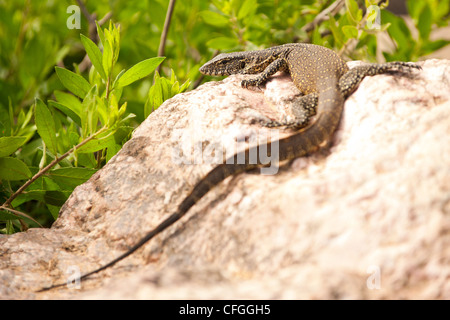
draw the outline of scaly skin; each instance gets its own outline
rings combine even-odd
[[[266,147],[269,158],[272,152],[278,152],[279,161],[291,159],[311,154],[330,141],[340,121],[345,99],[354,91],[362,79],[367,75],[381,74],[393,70],[408,71],[412,68],[421,68],[415,65],[402,62],[397,62],[379,65],[372,64],[355,68],[349,71],[345,62],[331,50],[320,46],[309,44],[286,44],[263,50],[220,54],[200,68],[201,73],[209,75],[258,74],[254,78],[243,80],[240,84],[245,88],[252,86],[259,86],[265,83],[269,77],[278,71],[284,71],[289,72],[294,83],[304,96],[300,100],[299,105],[311,109],[317,107],[317,120],[305,129],[278,141],[279,146],[278,150],[272,150],[271,143]],[[256,164],[250,161],[250,154],[259,155],[259,146],[255,146],[231,157],[222,164],[218,165],[196,184],[190,194],[180,204],[177,211],[162,222],[134,245],[131,249],[109,263],[82,276],[81,280],[110,267],[133,253],[151,239],[184,216],[194,204],[215,186],[228,177],[263,165],[258,157]],[[285,125],[295,127],[305,127],[308,121],[289,123],[281,123],[273,122],[266,125],[270,126]],[[63,283],[39,290],[43,291],[66,285]],[[246,159],[242,164],[238,164],[238,159]]]

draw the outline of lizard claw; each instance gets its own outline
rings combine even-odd
[[[248,89],[250,87],[255,87],[261,90],[262,90],[261,87],[262,82],[258,81],[259,80],[250,79],[246,79],[241,81],[241,87]]]
[[[255,82],[252,80],[243,80],[242,79],[241,84],[242,87],[247,89],[247,88],[251,86],[255,86]]]

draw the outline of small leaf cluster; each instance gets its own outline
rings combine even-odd
[[[189,80],[185,81],[181,86],[176,76],[174,71],[172,70],[170,79],[160,76],[158,72],[155,72],[154,82],[148,91],[148,95],[147,100],[145,104],[144,111],[145,117],[148,117],[148,115],[162,104],[166,100],[174,96],[179,93],[183,92],[187,90],[190,84]]]
[[[450,44],[450,40],[440,39],[433,40],[430,36],[432,31],[441,27],[448,27],[450,14],[450,2],[437,0],[409,0],[406,2],[408,11],[413,23],[413,27],[406,23],[405,20],[389,12],[382,12],[382,20],[390,25],[387,31],[390,36],[396,44],[396,50],[384,53],[386,59],[390,61],[404,59],[410,61],[415,61],[422,57],[426,56]]]

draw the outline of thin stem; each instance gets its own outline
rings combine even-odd
[[[162,34],[161,36],[160,45],[158,51],[158,56],[162,57],[165,53],[165,47],[169,29],[171,20],[173,13],[176,0],[170,0],[167,12]],[[158,73],[160,72],[161,68],[161,63],[156,69]]]
[[[107,79],[106,88],[106,100],[108,100],[109,99],[110,89],[111,75],[108,75]]]
[[[77,2],[80,8],[83,13],[84,17],[85,16],[89,23],[94,22],[95,25],[95,19],[89,12],[83,1],[79,0],[77,0]]]
[[[338,0],[325,9],[317,15],[313,21],[305,25],[302,29],[303,31],[308,32],[314,30],[314,28],[324,21],[329,19],[329,14],[333,15],[333,16],[344,6],[345,2],[344,0]]]
[[[3,210],[8,211],[14,214],[14,215],[27,218],[33,221],[37,224],[42,228],[44,227],[37,221],[30,216],[24,213],[10,208],[5,206],[0,206],[0,210]]]
[[[108,128],[104,127],[98,131],[75,146],[61,156],[54,159],[52,162],[42,169],[23,185],[12,195],[5,202],[2,207],[9,207],[13,200],[35,181],[49,170],[58,163],[64,159],[77,149],[84,145],[93,139],[98,135],[106,130]]]

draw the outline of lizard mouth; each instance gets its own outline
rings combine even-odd
[[[225,70],[210,68],[209,68],[207,64],[204,64],[199,70],[202,74],[216,76],[222,76],[226,74],[225,71]]]
[[[199,68],[200,73],[205,74],[206,72],[206,68],[204,64],[203,66]]]

